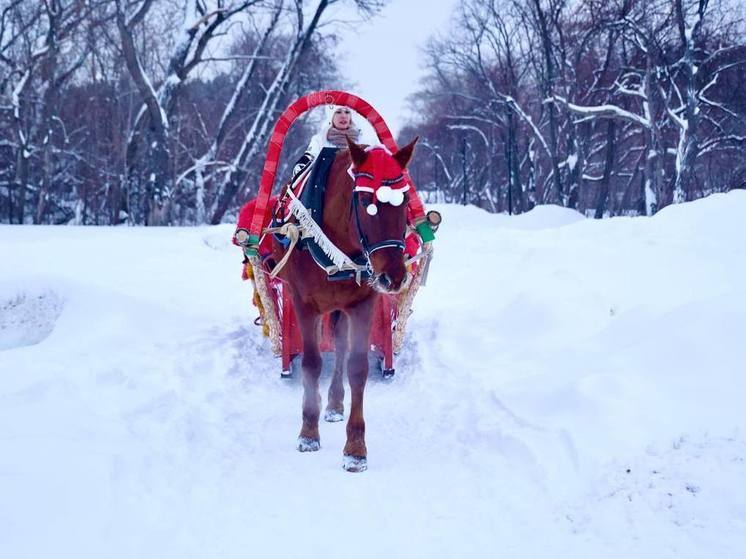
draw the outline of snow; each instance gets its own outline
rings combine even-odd
[[[14,109],[14,118],[18,120],[20,117],[20,97],[23,92],[30,77],[30,71],[26,71],[22,76],[18,83],[13,90],[11,94],[11,105]]]
[[[0,287],[0,421],[0,557],[349,557],[536,557],[737,558],[746,550],[746,414],[743,410],[746,313],[746,248],[742,241],[746,192],[735,191],[664,209],[654,217],[590,220],[563,208],[543,205],[522,216],[493,215],[472,207],[435,205],[443,216],[427,286],[419,293],[393,383],[369,382],[366,400],[368,471],[357,475],[341,471],[344,423],[321,423],[321,451],[301,454],[294,449],[300,425],[301,387],[278,378],[280,367],[253,322],[249,284],[240,281],[240,252],[230,244],[232,225],[188,229],[0,226],[0,260],[5,263]]]
[[[654,190],[653,190],[650,177],[646,177],[645,182],[644,190],[645,196],[645,200],[646,214],[649,216],[653,214],[657,205],[657,196]]]
[[[693,34],[694,30],[694,26],[691,26],[687,25],[684,30],[684,34],[685,36],[686,42],[690,44],[692,41]]]
[[[567,157],[566,162],[568,167],[571,171],[574,170],[577,164],[578,159],[578,155],[576,153],[572,153]]]
[[[651,123],[649,119],[638,115],[612,104],[605,104],[594,106],[582,106],[571,103],[558,96],[553,98],[566,105],[568,109],[578,114],[614,117],[623,119],[639,125],[644,128],[651,128]]]
[[[504,214],[493,214],[473,206],[452,205],[432,206],[436,209],[447,214],[450,218],[454,218],[457,223],[467,223],[487,224],[492,228],[506,228],[514,230],[531,230],[554,229],[575,223],[586,218],[576,210],[555,205],[548,204],[537,206],[525,213],[511,216]]]
[[[150,97],[158,102],[158,107],[162,128],[167,131],[169,130],[169,121],[166,112],[161,104],[154,88],[147,74],[143,69],[139,58],[135,56],[135,63],[137,64],[138,72],[148,91]]]
[[[0,350],[37,344],[46,338],[54,329],[56,321],[60,314],[64,303],[54,291],[45,287],[37,288],[26,284],[22,290],[18,290],[14,287],[4,289],[0,286],[0,292],[7,293],[12,292],[16,293],[11,297],[0,301]]]

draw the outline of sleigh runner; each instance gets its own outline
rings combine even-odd
[[[289,106],[278,120],[271,137],[258,195],[241,209],[233,242],[242,248],[244,255],[244,279],[251,280],[254,288],[253,302],[261,315],[257,320],[270,342],[273,353],[282,359],[282,376],[292,376],[296,357],[303,353],[303,343],[290,288],[279,274],[294,250],[307,251],[319,267],[325,271],[328,282],[367,282],[371,274],[369,253],[388,245],[367,247],[362,234],[363,256],[352,257],[339,249],[325,234],[321,226],[324,191],[328,177],[324,173],[335,160],[336,151],[325,147],[314,162],[303,170],[279,196],[271,195],[280,154],[285,137],[292,123],[305,112],[317,106],[334,104],[348,107],[367,119],[373,126],[383,149],[390,153],[397,152],[397,146],[386,123],[368,103],[356,96],[342,91],[321,91],[304,96]],[[404,252],[409,281],[399,293],[380,295],[375,302],[369,339],[369,359],[386,379],[394,375],[394,355],[401,350],[407,323],[415,295],[425,281],[432,252],[433,233],[441,220],[436,211],[426,214],[409,175],[404,169],[400,178],[372,188],[367,186],[365,172],[355,178],[355,190],[374,193],[381,201],[397,205],[402,203],[406,192],[406,234],[403,240],[393,240]],[[334,352],[335,326],[339,313],[331,312],[324,315],[321,321],[320,351]],[[286,248],[282,259],[273,252],[273,242]],[[378,209],[375,203],[365,209],[371,215]]]

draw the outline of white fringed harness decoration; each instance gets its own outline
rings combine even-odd
[[[307,209],[290,189],[287,193],[290,200],[289,209],[292,215],[297,219],[298,223],[287,222],[280,226],[263,229],[263,235],[270,234],[278,234],[286,237],[289,241],[285,254],[281,260],[275,265],[269,275],[273,280],[287,263],[299,240],[309,238],[313,239],[317,245],[329,258],[333,264],[322,268],[329,276],[342,271],[350,271],[354,272],[357,285],[361,284],[362,274],[371,273],[370,264],[362,265],[356,263],[336,246],[326,235],[318,224],[311,216]]]
[[[352,271],[356,273],[357,279],[357,283],[360,284],[360,275],[366,271],[370,271],[370,264],[362,265],[356,263],[336,246],[332,242],[323,231],[318,223],[313,219],[308,211],[305,207],[292,191],[288,191],[290,202],[289,208],[292,215],[296,217],[302,238],[312,238],[323,252],[330,258],[334,265],[324,268],[327,274],[331,275],[340,271]]]

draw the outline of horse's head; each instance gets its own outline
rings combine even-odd
[[[357,234],[372,271],[371,285],[378,291],[386,293],[398,293],[406,283],[407,275],[404,257],[404,240],[407,223],[407,192],[410,187],[403,173],[412,155],[417,138],[393,155],[383,146],[374,146],[366,149],[348,140],[352,163],[351,171],[354,179],[353,206],[353,229]]]

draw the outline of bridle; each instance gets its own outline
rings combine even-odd
[[[387,248],[395,248],[404,251],[405,245],[403,238],[404,232],[402,234],[402,239],[387,239],[376,243],[370,244],[362,227],[359,212],[360,206],[359,199],[360,191],[353,191],[351,207],[351,211],[354,213],[357,232],[362,247],[363,253],[366,259],[368,268],[372,272],[371,256],[375,251]]]
[[[406,226],[398,238],[392,238],[373,243],[370,242],[362,226],[360,214],[361,208],[360,194],[364,193],[371,194],[374,200],[364,210],[371,216],[378,215],[378,203],[389,203],[395,207],[402,206],[403,210],[404,194],[409,188],[403,173],[399,172],[398,176],[383,179],[376,177],[377,172],[365,172],[368,170],[359,170],[350,165],[348,172],[354,182],[351,205],[351,212],[354,213],[358,239],[359,239],[369,272],[373,275],[371,257],[376,251],[387,248],[393,248],[403,252],[405,248],[404,238],[406,231]],[[369,152],[373,150],[382,149],[390,155],[389,151],[382,146],[371,146],[365,150]]]

